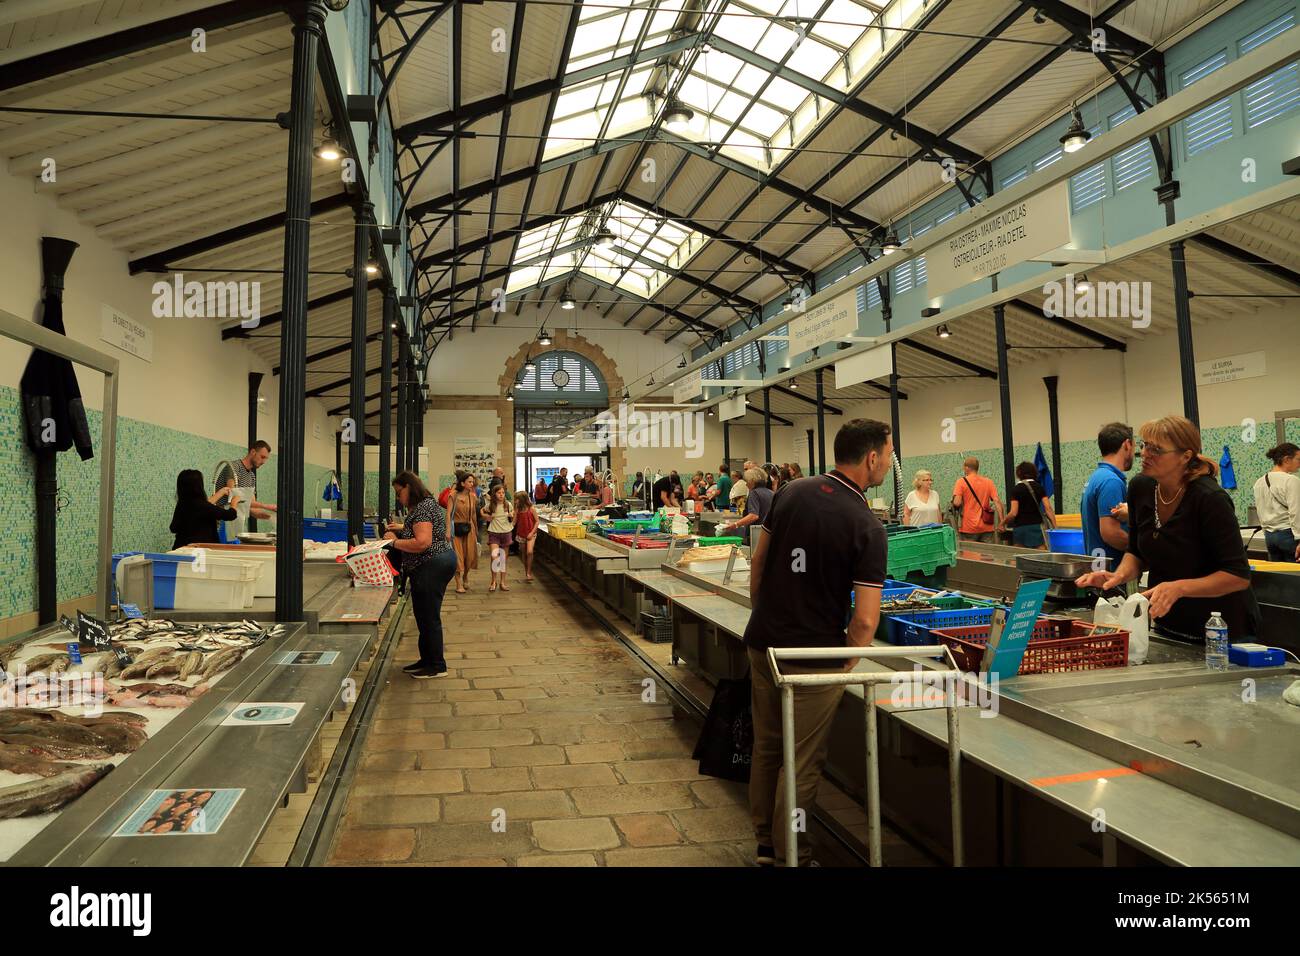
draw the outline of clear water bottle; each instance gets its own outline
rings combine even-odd
[[[1208,669],[1219,671],[1227,671],[1229,662],[1228,657],[1229,646],[1227,625],[1218,611],[1212,613],[1205,626],[1205,661]]]

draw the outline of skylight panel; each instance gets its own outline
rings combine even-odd
[[[746,114],[742,122],[742,126],[757,133],[761,136],[770,139],[785,120],[786,115],[768,107],[759,102],[755,102]]]
[[[763,93],[762,98],[767,102],[789,113],[793,112],[809,96],[804,90],[792,83],[778,77],[774,77]]]
[[[841,56],[839,52],[810,37],[803,40],[787,61],[788,66],[807,76],[820,81],[826,79],[839,63]]]
[[[814,25],[811,31],[812,36],[822,39],[842,49],[848,49],[861,36],[863,32],[875,19],[875,12],[851,0],[833,0],[823,18],[824,22]]]

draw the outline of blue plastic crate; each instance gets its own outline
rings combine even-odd
[[[1048,549],[1055,553],[1062,553],[1074,555],[1086,555],[1083,531],[1078,529],[1050,529],[1045,532]]]
[[[909,646],[930,645],[938,642],[930,638],[932,629],[991,624],[994,608],[989,606],[947,610],[920,611],[891,615],[886,618],[887,638],[892,644]]]
[[[114,583],[116,579],[116,569],[121,559],[141,554],[152,561],[154,601],[154,609],[173,609],[175,605],[175,594],[178,564],[194,562],[194,556],[143,552],[126,552],[112,555],[112,571]],[[116,589],[114,584],[112,597],[113,601],[117,601]]]
[[[303,539],[319,542],[333,542],[338,541],[347,542],[347,519],[303,518]]]

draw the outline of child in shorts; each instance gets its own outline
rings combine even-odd
[[[483,519],[488,522],[488,539],[492,557],[491,564],[492,577],[489,592],[495,591],[499,586],[502,591],[509,591],[506,581],[506,566],[510,545],[514,532],[515,516],[514,509],[507,498],[504,484],[498,484],[491,487],[488,499],[480,513]]]

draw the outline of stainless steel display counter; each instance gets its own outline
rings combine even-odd
[[[985,706],[960,709],[967,865],[1300,865],[1300,710],[1281,702],[1281,691],[1300,675],[1300,666],[1207,672],[1198,649],[1154,638],[1147,665],[1120,669],[1017,677],[983,693]],[[945,717],[942,711],[918,709],[879,688],[881,791],[885,815],[942,859],[950,846]],[[637,594],[636,610],[651,602],[671,608],[674,657],[710,679],[745,676],[749,667],[741,639],[750,614],[746,573],[723,585],[721,574],[699,574],[667,566],[625,571],[625,589]],[[1014,560],[1024,549],[963,543],[957,567],[949,569],[948,585],[988,597],[1012,594],[1019,579]],[[833,727],[827,772],[853,793],[863,793],[862,687],[849,687]],[[894,669],[934,668],[934,662],[901,657]],[[551,541],[559,555],[579,542]],[[1255,692],[1254,702],[1242,701],[1244,680]]]
[[[284,634],[261,645],[186,708],[89,791],[61,810],[56,818],[8,860],[14,866],[74,865],[119,866],[205,865],[236,866],[246,861],[275,809],[293,792],[306,791],[308,766],[322,727],[340,705],[344,680],[358,664],[363,646],[353,636],[310,634],[302,623],[289,625]],[[169,836],[118,836],[114,835],[155,790],[241,790],[233,807],[215,832]],[[304,705],[291,725],[222,726],[222,721],[245,702],[292,702]],[[333,652],[334,658],[328,664],[302,665],[279,663],[286,652]]]

